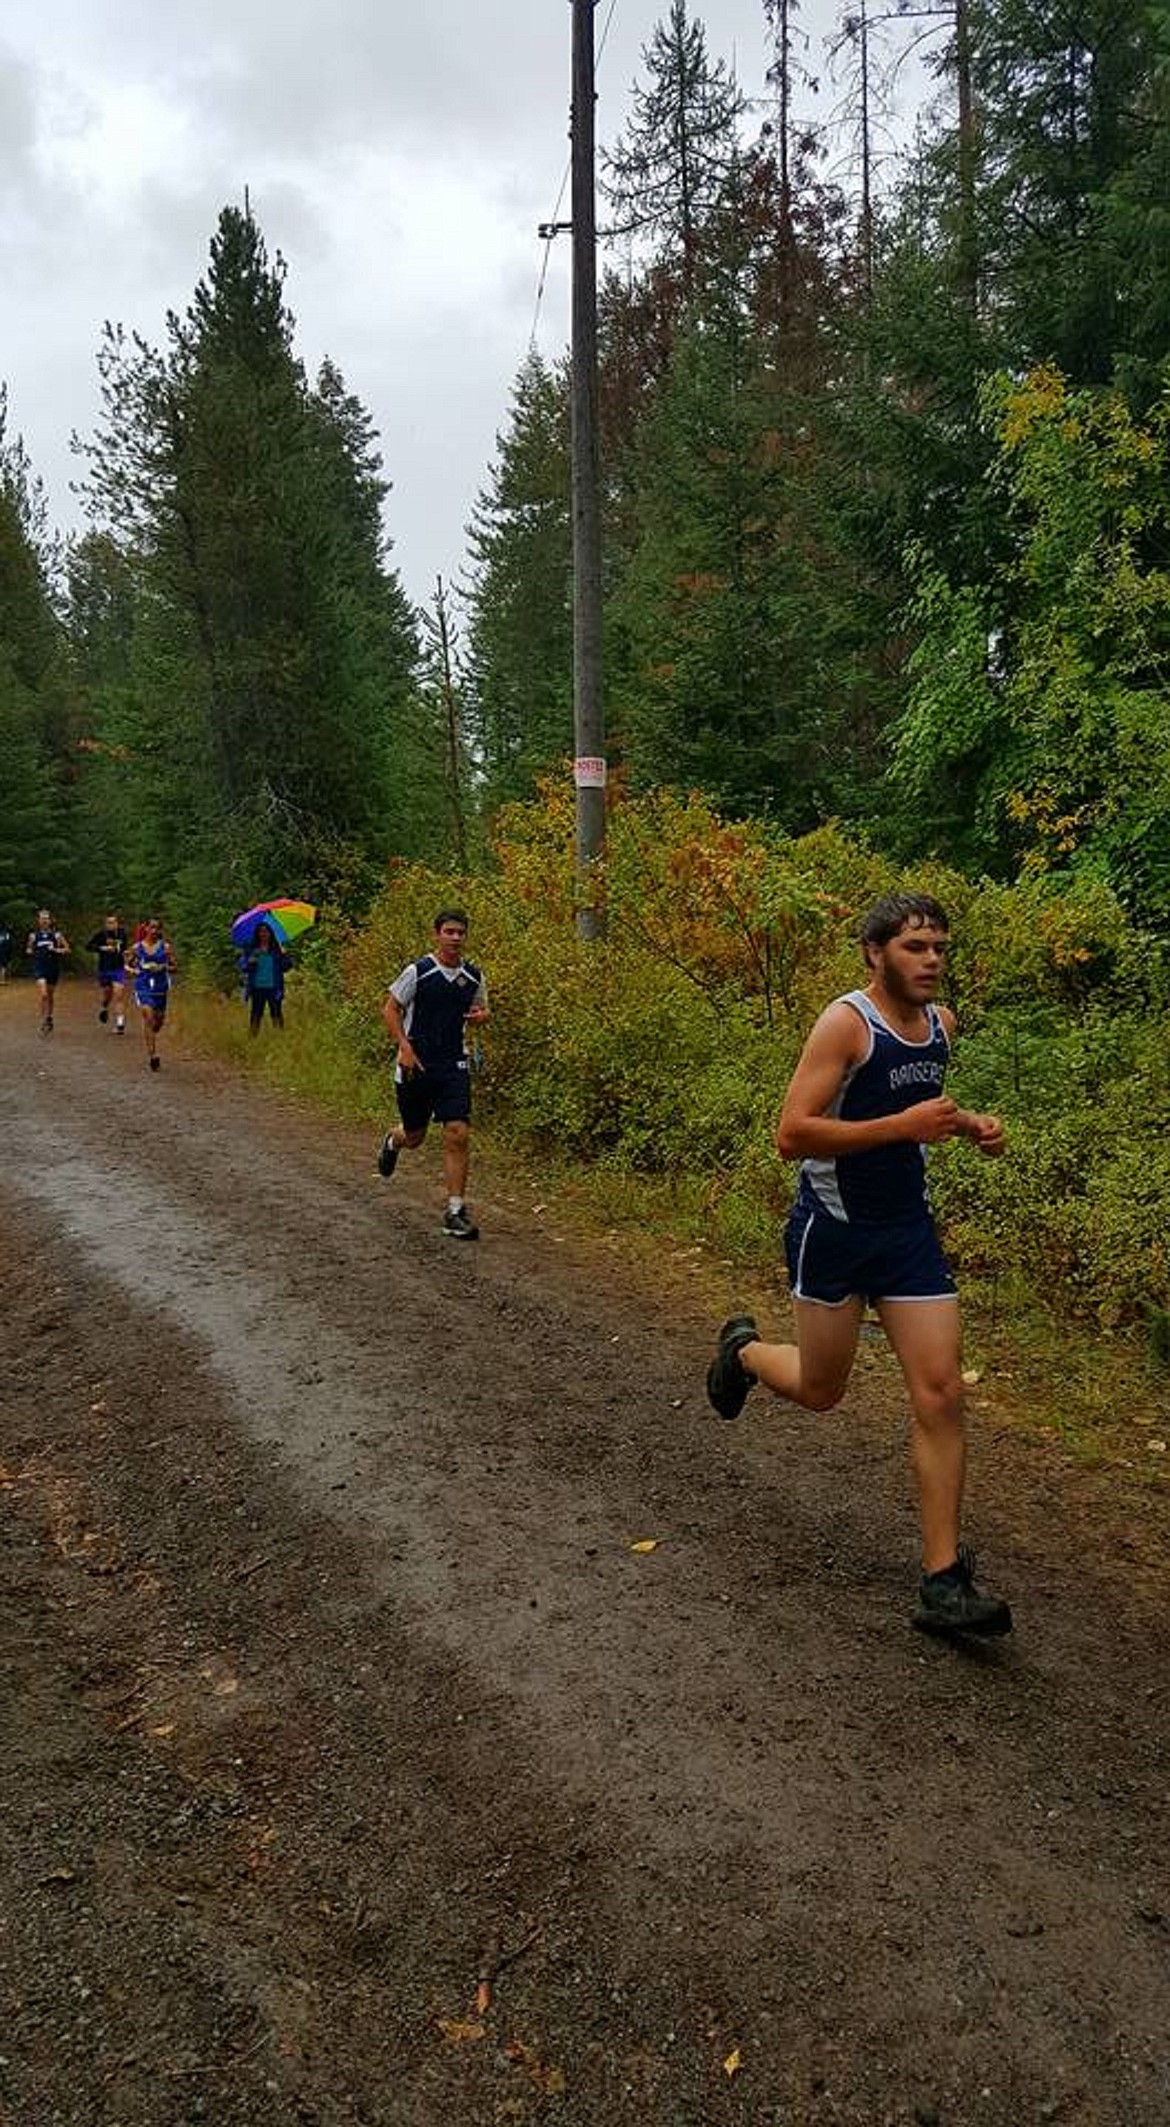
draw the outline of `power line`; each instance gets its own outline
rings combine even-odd
[[[558,218],[570,176],[571,162],[567,160],[550,221],[542,226],[544,234],[544,248],[529,339],[529,354],[534,350],[538,325],[552,248],[560,225]]]
[[[544,247],[528,344],[529,354],[534,350],[552,248],[557,235],[567,226],[559,218],[571,171],[571,157],[566,163],[550,219],[539,227]],[[604,53],[616,12],[618,0],[610,0],[598,45],[596,63],[599,68]]]
[[[598,45],[597,54],[597,66],[599,67],[603,57],[610,30],[616,10],[617,0],[611,0],[606,19]]]

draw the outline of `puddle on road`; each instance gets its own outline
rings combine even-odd
[[[312,1457],[316,1476],[334,1482],[354,1474],[353,1436],[386,1427],[386,1403],[347,1381],[343,1396],[337,1382],[352,1372],[353,1350],[301,1296],[294,1313],[287,1309],[276,1278],[238,1264],[238,1246],[229,1228],[208,1215],[190,1216],[178,1200],[122,1167],[112,1180],[110,1166],[45,1146],[42,1138],[22,1149],[19,1123],[14,1134],[17,1155],[6,1181],[35,1207],[52,1209],[65,1236],[79,1245],[96,1270],[122,1287],[139,1307],[156,1308],[200,1344],[206,1365],[228,1391],[253,1437]]]

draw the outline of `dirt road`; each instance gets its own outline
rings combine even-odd
[[[884,1352],[870,1348],[846,1410],[816,1422],[754,1401],[736,1427],[711,1420],[700,1391],[711,1317],[665,1306],[608,1251],[560,1236],[553,1210],[480,1186],[481,1243],[454,1245],[437,1232],[438,1166],[429,1154],[380,1183],[369,1136],[315,1120],[171,1046],[151,1079],[136,1039],[107,1036],[80,985],[64,990],[53,1040],[36,1041],[29,985],[0,990],[2,1368],[0,1518],[5,1722],[0,1742],[0,2127],[400,2127],[539,2121],[650,2126],[1165,2127],[1170,2118],[1170,1682],[1165,1531],[1129,1532],[1089,1479],[1005,1431],[974,1443],[975,1536],[1018,1617],[1012,1641],[963,1656],[907,1630],[914,1541],[897,1385]]]

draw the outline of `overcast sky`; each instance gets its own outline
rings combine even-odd
[[[387,507],[395,559],[411,596],[429,599],[437,572],[454,579],[464,558],[464,528],[506,418],[511,385],[530,340],[543,253],[536,224],[551,217],[567,160],[571,11],[566,0],[210,0],[5,0],[0,25],[0,375],[8,383],[10,429],[22,434],[60,527],[76,525],[69,432],[91,433],[98,410],[94,353],[105,318],[162,341],[167,307],[184,308],[203,270],[220,207],[249,195],[270,252],[285,255],[298,352],[312,373],[327,352],[375,418],[393,490]],[[669,0],[616,0],[599,67],[599,137],[620,132],[642,49]],[[762,0],[692,0],[714,54],[734,58],[745,93],[762,96],[767,50]],[[553,247],[536,335],[542,351],[554,356],[567,342],[568,247]],[[834,0],[805,0],[801,21],[817,43],[834,16]],[[610,15],[610,0],[598,0],[598,43]]]

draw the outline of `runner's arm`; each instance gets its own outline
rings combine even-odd
[[[420,1068],[418,1059],[404,1027],[403,1014],[406,1008],[395,993],[393,985],[387,992],[382,1006],[382,1016],[393,1041],[397,1045],[399,1063],[407,1070]]]
[[[973,1143],[980,1153],[988,1157],[998,1157],[1005,1149],[1005,1131],[1001,1120],[993,1114],[958,1109],[956,1117],[955,1134],[963,1136]],[[948,1039],[953,1048],[956,1030],[955,1014],[948,1008],[941,1008],[940,1014]]]

